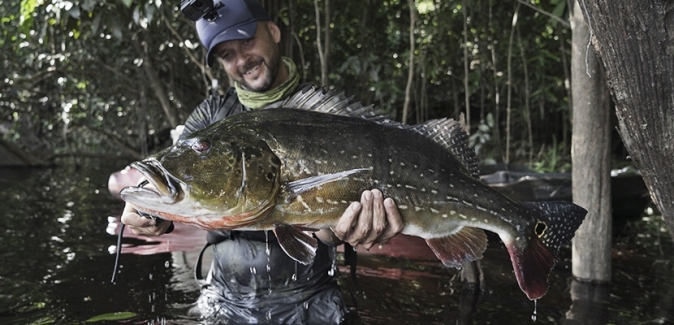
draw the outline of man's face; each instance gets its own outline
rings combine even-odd
[[[281,83],[277,78],[281,59],[280,51],[277,44],[280,40],[280,31],[275,24],[267,22],[259,22],[256,33],[251,39],[227,41],[219,44],[215,47],[215,55],[219,57],[227,74],[245,89],[250,91],[261,92],[274,88]]]

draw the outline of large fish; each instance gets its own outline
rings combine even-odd
[[[548,290],[547,277],[555,263],[560,247],[569,243],[587,213],[583,208],[567,202],[517,203],[493,190],[478,180],[475,153],[467,147],[467,136],[458,123],[451,119],[435,120],[413,126],[406,126],[387,120],[371,109],[320,91],[311,90],[286,100],[283,108],[259,110],[229,117],[193,134],[171,147],[132,165],[146,177],[152,187],[127,187],[120,193],[123,199],[137,206],[138,210],[165,219],[186,223],[205,229],[273,230],[283,250],[298,262],[309,263],[314,258],[317,241],[305,232],[332,227],[352,201],[358,201],[363,190],[376,188],[395,200],[404,222],[403,234],[423,237],[439,259],[447,266],[459,267],[465,262],[480,259],[487,244],[486,230],[497,233],[509,252],[518,283],[530,299],[541,298]],[[309,111],[318,107],[331,113]]]

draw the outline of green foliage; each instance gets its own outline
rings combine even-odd
[[[484,120],[480,120],[477,129],[469,136],[469,145],[473,148],[480,159],[486,163],[491,164],[496,163],[494,158],[495,154],[491,135],[493,131],[494,123],[494,119],[492,114],[489,112]]]
[[[530,166],[533,171],[541,173],[564,172],[571,172],[571,162],[570,151],[566,143],[557,143],[556,137],[553,137],[553,144],[546,149],[544,145],[535,162]]]
[[[0,87],[0,134],[30,151],[46,156],[63,155],[105,155],[112,153],[135,157],[165,146],[172,118],[181,123],[193,108],[209,93],[210,79],[215,77],[225,84],[227,79],[220,67],[208,69],[203,66],[204,53],[191,22],[178,11],[179,2],[110,0],[39,1],[35,0],[8,0],[0,8],[2,67],[0,76],[5,82]],[[417,123],[430,118],[453,117],[468,113],[464,98],[469,98],[471,142],[483,160],[502,161],[506,132],[506,86],[512,85],[511,161],[527,161],[533,150],[546,146],[546,152],[569,142],[568,65],[570,33],[559,22],[528,7],[521,7],[511,65],[512,81],[507,80],[507,56],[515,2],[472,0],[462,9],[462,1],[421,0],[415,2],[417,22],[412,30],[415,38],[415,61],[411,121]],[[409,49],[409,9],[407,0],[367,0],[359,1],[330,2],[330,33],[329,86],[380,108],[401,119],[408,71]],[[316,41],[315,4],[313,0],[262,1],[284,32],[283,51],[303,66],[304,82],[320,83],[320,69]],[[538,8],[566,22],[566,1],[535,2]],[[543,169],[551,168],[552,155],[541,155]],[[467,43],[463,36],[464,8],[467,13]],[[523,64],[528,66],[529,87],[525,89]],[[528,143],[527,125],[532,125],[533,144]],[[323,1],[318,1],[322,16],[327,12]],[[530,103],[529,114],[525,113],[524,104],[527,97]],[[464,72],[464,62],[469,63],[468,76]],[[465,78],[470,82],[467,90],[462,84]],[[559,144],[549,145],[555,139],[561,139]]]
[[[90,323],[102,321],[122,320],[126,320],[134,317],[138,314],[131,312],[116,312],[112,313],[108,313],[100,315],[95,316],[89,319],[85,320],[86,323]]]

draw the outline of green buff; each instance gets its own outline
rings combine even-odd
[[[283,99],[290,95],[294,91],[298,85],[300,80],[300,75],[294,62],[289,57],[283,57],[282,59],[289,69],[289,76],[287,80],[278,87],[264,92],[254,92],[243,89],[239,83],[235,83],[235,88],[241,103],[248,108],[255,109],[263,107],[267,105]]]

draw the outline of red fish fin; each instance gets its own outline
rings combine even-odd
[[[487,237],[483,230],[477,228],[465,227],[458,232],[449,236],[438,238],[425,239],[428,245],[445,266],[459,268],[466,262],[478,260],[482,258],[482,254],[485,250],[487,246]]]
[[[512,243],[506,245],[510,255],[514,271],[519,285],[522,291],[532,300],[540,298],[547,292],[548,288],[547,278],[556,261],[555,257],[552,252],[548,249],[538,237],[533,237],[525,249],[519,249]]]
[[[302,264],[306,265],[312,262],[315,256],[318,245],[318,240],[293,226],[285,224],[280,224],[275,227],[273,231],[283,251],[290,257]]]

